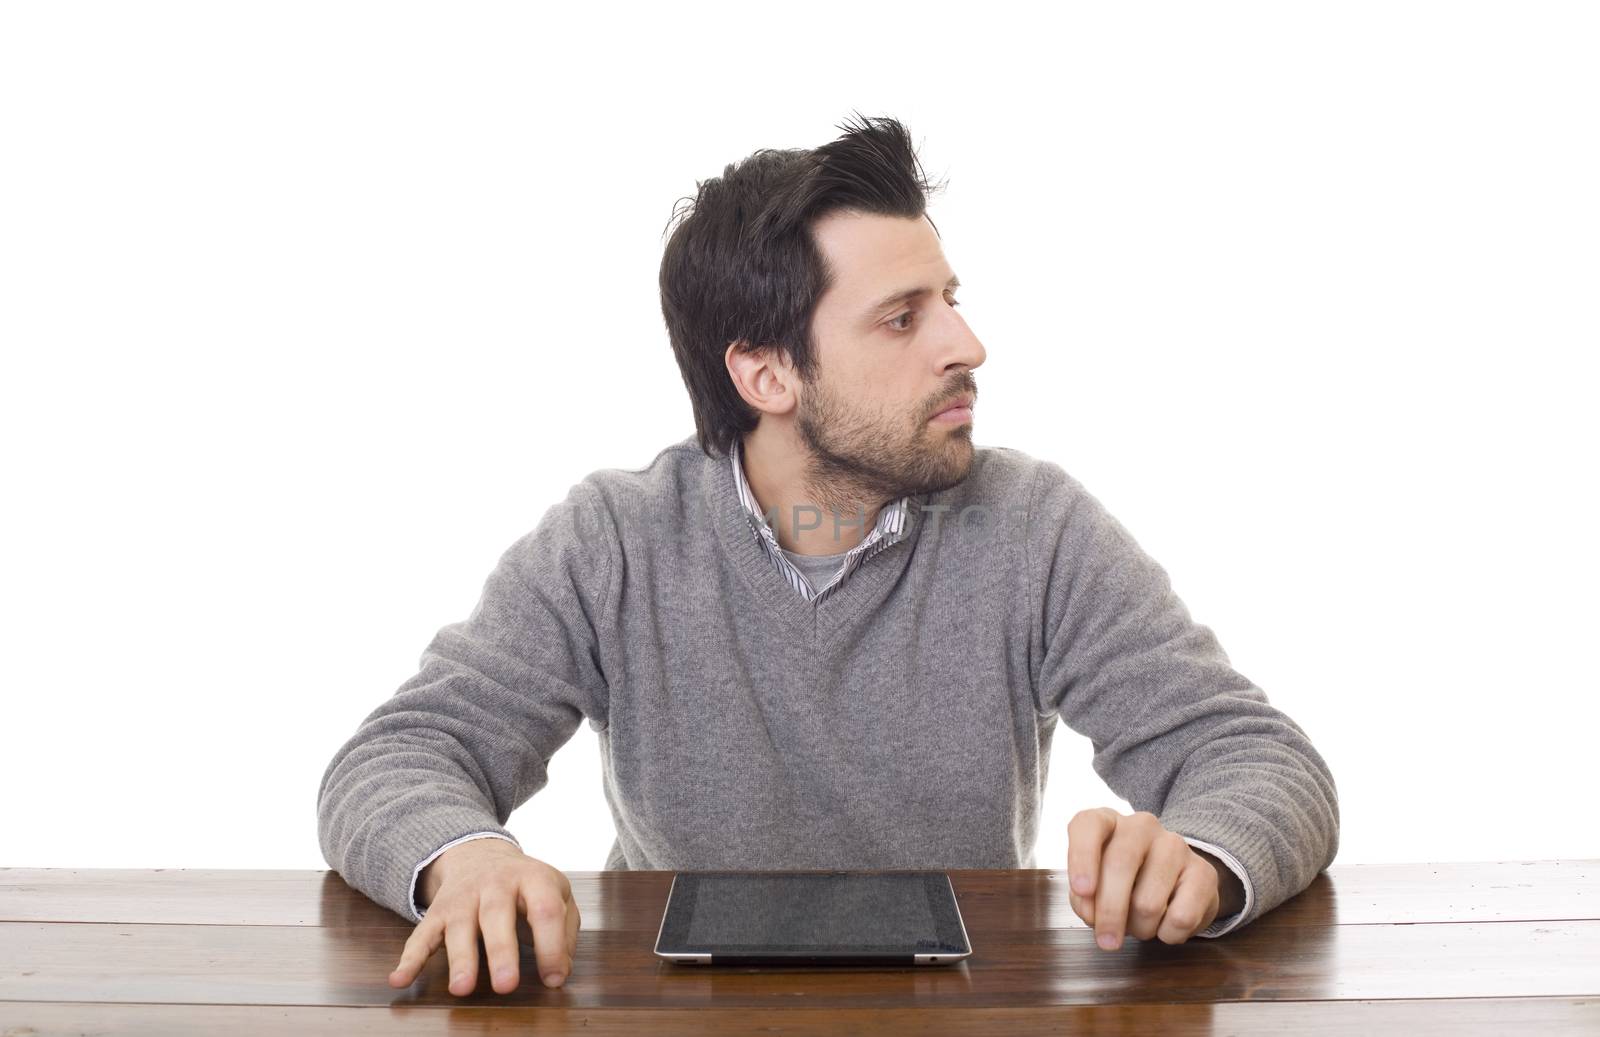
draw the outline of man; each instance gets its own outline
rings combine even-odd
[[[1084,809],[1068,823],[1070,902],[1108,950],[1128,935],[1171,943],[1226,934],[1302,890],[1336,855],[1339,816],[1333,776],[1303,731],[1232,667],[1209,629],[1192,621],[1162,569],[1070,474],[1016,449],[972,445],[975,375],[986,351],[958,311],[958,283],[925,210],[927,184],[903,126],[869,118],[816,150],[760,151],[706,183],[665,247],[660,283],[664,317],[694,412],[697,434],[664,449],[645,469],[592,472],[499,559],[470,618],[439,630],[414,676],[362,723],[327,766],[319,796],[319,835],[326,858],[354,888],[419,922],[389,982],[404,987],[443,943],[458,996],[476,989],[480,933],[496,992],[518,986],[518,918],[527,919],[540,972],[553,987],[570,972],[581,919],[564,874],[524,852],[503,823],[547,782],[546,763],[586,717],[599,736],[605,789],[617,830],[607,869],[1030,868],[1056,717],[1093,741],[1095,771],[1136,810]]]

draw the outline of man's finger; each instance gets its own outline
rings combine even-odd
[[[1070,905],[1079,918],[1092,928],[1094,924],[1093,900],[1079,895],[1069,889],[1069,901]]]
[[[1102,856],[1098,886],[1095,895],[1095,926],[1097,942],[1103,949],[1112,950],[1120,948],[1125,931],[1132,887],[1154,837],[1150,827],[1135,815],[1123,818],[1106,844]]]
[[[492,988],[498,993],[504,994],[514,991],[518,987],[520,949],[517,936],[517,906],[514,893],[507,889],[484,890],[480,898],[479,920],[489,968]]]
[[[443,938],[443,928],[439,918],[431,914],[420,921],[405,944],[398,966],[389,976],[390,986],[403,987],[413,982],[426,962],[439,947]]]
[[[1149,940],[1156,936],[1170,910],[1179,878],[1189,863],[1199,860],[1182,837],[1164,829],[1150,844],[1131,891],[1126,932],[1138,939]]]
[[[542,879],[533,878],[524,883],[523,900],[533,938],[537,972],[548,987],[559,987],[567,975],[567,902],[560,887]]]
[[[477,988],[478,930],[476,914],[454,915],[445,921],[445,942],[449,964],[450,979],[448,985],[450,992],[459,996],[469,995]]]
[[[1156,935],[1162,941],[1171,944],[1180,944],[1211,925],[1217,913],[1218,897],[1215,881],[1215,870],[1206,860],[1196,858],[1195,865],[1188,866],[1181,872],[1165,917]]]
[[[1068,824],[1068,875],[1072,890],[1087,898],[1092,898],[1098,886],[1102,848],[1114,829],[1119,815],[1108,807],[1079,811]]]

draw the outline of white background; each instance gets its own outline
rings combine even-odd
[[[315,793],[332,751],[411,673],[436,629],[467,614],[498,555],[593,468],[641,466],[693,425],[660,315],[656,281],[664,228],[678,199],[756,148],[819,146],[853,110],[904,120],[930,173],[950,182],[931,209],[962,287],[963,314],[987,347],[974,438],[1057,461],[1083,481],[1166,568],[1194,616],[1214,629],[1236,667],[1308,731],[1335,771],[1343,817],[1340,863],[1599,857],[1592,798],[1596,736],[1596,348],[1600,343],[1600,14],[1585,3],[1224,3],[1014,7],[725,4],[618,11],[486,4],[9,4],[0,9],[0,432],[4,432],[2,866],[319,868]],[[599,870],[613,835],[593,732],[585,724],[550,765],[550,784],[509,821],[529,852],[563,870]],[[1085,806],[1128,808],[1092,772],[1087,741],[1059,728],[1037,851],[1039,867],[1065,868],[1066,821]]]

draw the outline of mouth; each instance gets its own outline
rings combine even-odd
[[[974,400],[973,394],[968,393],[963,395],[948,403],[939,411],[932,416],[929,420],[934,422],[959,424],[972,420],[972,411]]]

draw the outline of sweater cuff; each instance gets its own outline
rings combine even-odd
[[[421,872],[431,863],[448,849],[465,842],[481,838],[498,838],[511,842],[520,848],[520,844],[510,835],[497,831],[483,831],[465,835],[451,840],[432,852],[428,857],[415,866],[406,902],[412,912],[415,921],[420,922],[426,913],[426,908],[417,907],[416,891]]]
[[[1217,857],[1239,877],[1244,891],[1244,900],[1242,908],[1231,916],[1214,920],[1210,926],[1194,935],[1201,938],[1215,938],[1232,931],[1249,915],[1254,903],[1254,891],[1249,875],[1240,862],[1227,850],[1208,842],[1185,836],[1185,840],[1191,847],[1205,851]]]

